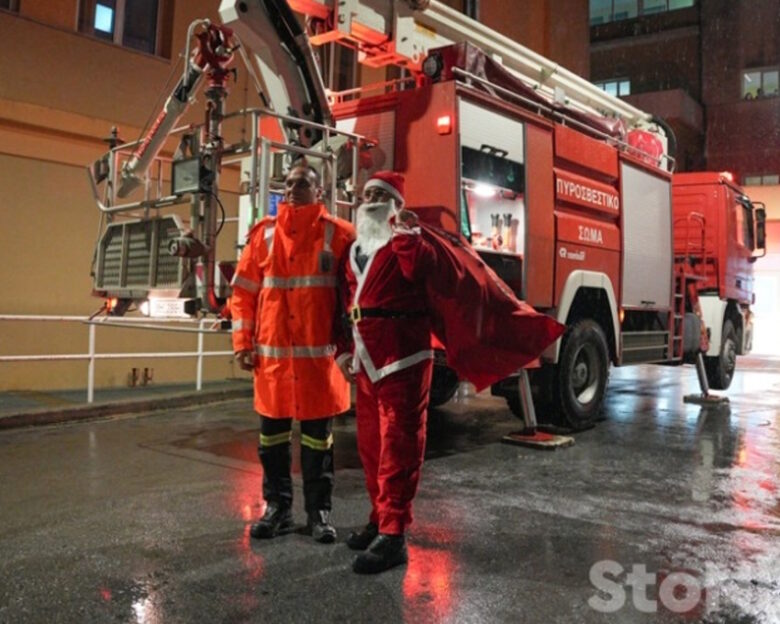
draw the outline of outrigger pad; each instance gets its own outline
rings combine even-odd
[[[502,439],[503,442],[510,444],[546,450],[556,450],[574,445],[574,438],[568,436],[556,435],[539,431],[531,432],[523,430],[506,434]]]
[[[683,396],[683,402],[701,405],[724,405],[730,403],[729,398],[725,396],[693,394],[692,394]]]

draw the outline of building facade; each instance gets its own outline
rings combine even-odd
[[[590,0],[591,44],[591,79],[640,108],[664,118],[672,125],[678,140],[677,159],[679,171],[707,169],[732,171],[741,183],[748,185],[777,185],[780,181],[780,98],[778,94],[778,71],[780,67],[780,0]]]

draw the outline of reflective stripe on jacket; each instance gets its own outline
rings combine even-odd
[[[349,388],[332,357],[338,346],[349,339],[343,332],[338,298],[336,272],[349,244],[354,238],[354,228],[347,222],[330,216],[322,204],[295,207],[280,203],[278,218],[264,218],[251,230],[234,275],[231,303],[234,351],[254,350],[258,361],[254,372],[256,412],[266,416],[283,418],[312,419],[335,415],[349,408]]]

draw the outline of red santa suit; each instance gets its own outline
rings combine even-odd
[[[435,256],[432,246],[421,237],[419,229],[396,226],[389,241],[369,255],[361,269],[358,259],[359,241],[350,248],[344,272],[354,343],[353,368],[356,372],[357,397],[356,402],[358,445],[372,507],[370,522],[378,525],[380,534],[401,535],[412,521],[411,504],[417,489],[425,448],[426,420],[432,371],[431,322],[427,304],[426,279],[435,274]]]
[[[354,355],[353,367],[356,372],[357,393],[356,404],[359,454],[365,471],[367,487],[372,504],[371,522],[377,524],[381,533],[399,536],[412,521],[411,504],[418,485],[425,447],[426,419],[432,370],[431,321],[427,313],[425,277],[433,274],[434,255],[431,248],[416,231],[397,231],[388,243],[369,256],[362,271],[357,263],[357,244],[350,249],[349,262],[345,272],[353,321]]]

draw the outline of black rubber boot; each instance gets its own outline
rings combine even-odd
[[[290,507],[281,506],[277,503],[269,503],[263,516],[259,521],[250,527],[250,533],[251,537],[259,539],[269,539],[290,531],[294,528],[294,524]]]
[[[310,514],[308,518],[307,527],[316,542],[328,544],[335,542],[337,537],[337,533],[335,528],[330,522],[330,512],[326,510],[321,510],[313,514]]]
[[[293,492],[291,474],[291,445],[290,441],[291,419],[273,419],[266,417],[261,417],[261,433],[258,454],[263,470],[263,497],[269,505],[273,504],[280,508],[292,508]]]
[[[361,551],[366,550],[378,534],[378,525],[373,523],[368,523],[360,532],[352,532],[346,541],[346,545],[352,550]]]
[[[408,562],[408,555],[404,535],[389,535],[380,533],[371,543],[366,551],[357,556],[353,563],[353,572],[360,574],[376,574]]]
[[[332,543],[336,538],[336,530],[330,523],[330,516],[334,476],[333,459],[333,439],[330,431],[331,418],[301,422],[301,463],[304,498],[309,527],[315,540],[324,543]]]

